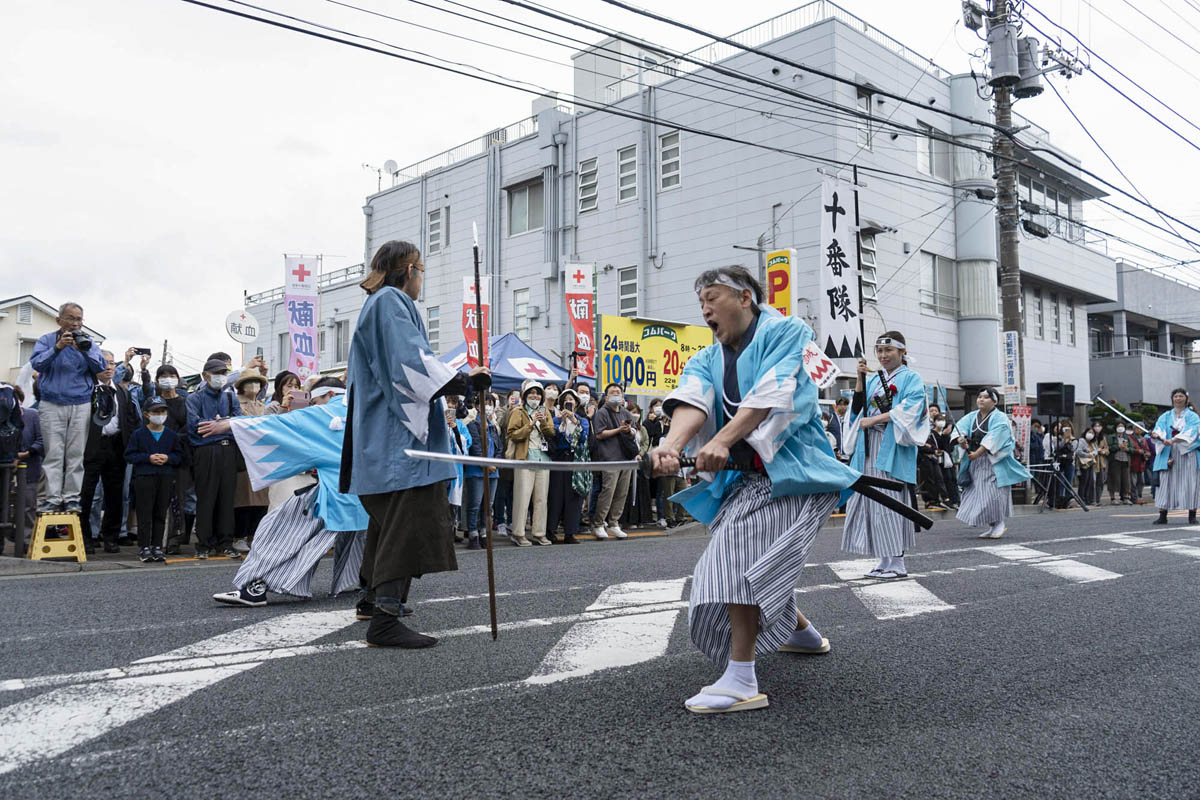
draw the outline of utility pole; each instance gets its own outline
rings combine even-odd
[[[1013,140],[1008,136],[998,132],[995,137],[993,147],[999,221],[998,249],[1002,320],[1002,331],[1018,331],[1018,381],[1021,388],[1019,404],[1024,405],[1026,391],[1024,342],[1021,313],[1022,292],[1019,253],[1020,236],[1018,231],[1020,216],[1015,155]],[[1004,131],[1012,131],[1012,87],[996,85],[994,89],[995,124]],[[1008,25],[1009,8],[1007,0],[994,0],[991,25]]]

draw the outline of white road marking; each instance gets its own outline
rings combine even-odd
[[[1120,578],[1120,574],[1068,558],[1059,558],[1053,554],[1019,545],[1000,545],[978,548],[1004,559],[1027,562],[1034,568],[1077,583],[1083,583]]]
[[[199,690],[255,667],[260,661],[227,665],[218,664],[222,655],[249,647],[300,645],[353,623],[353,615],[338,611],[338,625],[333,623],[331,611],[277,617],[158,656],[135,662],[135,666],[160,672],[65,686],[0,709],[0,774],[58,755],[181,700]],[[168,665],[182,660],[196,665],[193,669],[167,671]],[[114,678],[121,670],[101,670],[107,677]]]
[[[1200,559],[1200,548],[1194,547],[1176,543],[1161,544],[1155,549],[1159,549],[1195,558]]]
[[[1153,543],[1155,540],[1123,533],[1115,533],[1113,534],[1106,534],[1096,535],[1092,537],[1098,539],[1112,542],[1117,544],[1130,545],[1139,545]]]
[[[526,682],[532,684],[546,684],[583,676],[600,670],[633,665],[660,657],[665,654],[679,611],[675,610],[580,623],[573,626],[551,650]],[[587,611],[601,611],[626,608],[644,608],[649,605],[677,601],[681,598],[686,577],[674,580],[618,584],[605,589]]]
[[[932,612],[951,610],[954,606],[942,600],[927,588],[910,578],[906,580],[894,580],[882,583],[868,582],[850,587],[852,592],[876,618],[882,620],[909,617]],[[842,580],[852,580],[862,578],[879,563],[873,559],[857,559],[832,563],[828,566]]]

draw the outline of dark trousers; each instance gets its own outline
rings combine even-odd
[[[951,503],[955,505],[959,504],[960,500],[957,482],[957,467],[939,467],[942,478],[942,482],[946,492],[946,499]]]
[[[237,468],[234,444],[228,440],[224,442],[195,448],[193,452],[193,474],[197,499],[196,534],[199,548],[219,551],[227,549],[232,545],[234,529],[234,502]]]
[[[170,506],[170,523],[167,542],[169,546],[187,545],[190,540],[195,514],[185,512],[188,493],[194,489],[191,464],[178,468],[175,472],[173,484],[173,494]]]
[[[100,535],[106,542],[115,543],[120,535],[123,513],[123,493],[125,469],[124,452],[120,434],[103,438],[92,455],[85,460],[80,500],[82,509],[81,520],[85,542],[89,542],[93,537],[90,520],[97,484],[103,484],[103,512]]]
[[[495,486],[496,490],[492,498],[493,504],[493,525],[497,526],[501,524],[511,525],[512,519],[513,493],[513,477],[501,478]]]
[[[917,463],[918,469],[918,482],[921,494],[927,506],[931,504],[935,504],[948,496],[942,481],[941,471],[935,457],[923,455],[918,455]]]
[[[169,473],[134,476],[132,480],[135,497],[135,505],[138,523],[138,544],[140,548],[154,547],[163,548],[167,514],[173,487],[173,475]]]
[[[573,490],[571,484],[573,472],[551,472],[549,481],[546,531],[550,534],[554,534],[561,521],[566,536],[578,535],[583,498]]]
[[[268,506],[242,506],[234,509],[235,527],[235,538],[251,540],[259,524],[267,513]]]

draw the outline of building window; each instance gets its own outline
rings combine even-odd
[[[324,328],[319,331],[318,338],[318,350],[323,358],[326,354],[326,332]]]
[[[951,259],[923,251],[921,303],[922,308],[942,316],[956,316],[958,307],[955,279],[955,262]]]
[[[513,236],[542,228],[544,216],[543,197],[543,181],[539,179],[525,184],[508,189],[509,207],[509,236]]]
[[[523,341],[527,344],[531,344],[531,325],[528,317],[530,290],[526,288],[514,290],[513,295],[513,332]]]
[[[436,354],[440,349],[440,306],[427,307],[427,335],[431,350]]]
[[[33,308],[32,303],[26,302],[18,304],[17,313],[17,324],[32,324],[32,312]]]
[[[1059,297],[1057,293],[1050,293],[1049,297],[1050,309],[1050,340],[1057,343],[1061,341],[1060,316]]]
[[[629,317],[638,316],[638,270],[635,266],[618,269],[618,315]]]
[[[659,174],[659,190],[663,191],[679,187],[681,179],[680,171],[681,159],[681,146],[680,133],[676,131],[659,137],[659,150],[658,154]]]
[[[348,361],[350,346],[350,322],[346,320],[335,322],[335,345],[336,349],[335,358],[335,363],[344,363]]]
[[[598,207],[598,159],[594,158],[581,162],[579,166],[578,205],[579,212],[584,212],[594,210]]]
[[[1032,195],[1031,190],[1031,179],[1027,176],[1019,176],[1019,198],[1031,202]]]
[[[449,207],[436,209],[428,213],[427,222],[427,252],[431,254],[439,252],[448,247],[448,229]]]
[[[862,267],[861,276],[862,296],[863,302],[876,302],[877,298],[876,234],[872,232],[859,232],[859,250]]]
[[[619,150],[617,154],[617,182],[618,194],[617,199],[618,203],[627,202],[637,198],[637,146],[633,145]]]
[[[290,333],[287,332],[279,334],[278,350],[280,363],[279,364],[279,370],[285,370],[290,369],[291,365],[291,348]]]
[[[1035,337],[1040,340],[1045,339],[1045,323],[1044,304],[1041,289],[1036,287],[1033,291],[1033,299],[1035,322]]]
[[[857,137],[858,147],[868,150],[872,148],[873,133],[871,116],[872,112],[872,93],[859,87],[856,98],[856,107],[859,113],[856,117]]]
[[[951,179],[950,170],[950,158],[949,149],[946,142],[932,137],[937,136],[944,136],[941,131],[919,122],[918,127],[926,134],[917,139],[917,167],[919,172],[947,181]]]
[[[23,366],[23,365],[31,361],[36,341],[37,340],[23,340],[20,342],[19,359],[19,364]]]
[[[1068,332],[1068,344],[1073,347],[1076,345],[1076,323],[1075,310],[1073,298],[1065,298],[1066,303]]]

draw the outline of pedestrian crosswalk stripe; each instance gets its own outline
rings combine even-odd
[[[1139,545],[1152,543],[1155,540],[1147,538],[1136,536],[1124,533],[1116,533],[1114,534],[1101,534],[1091,537],[1098,539],[1125,545]]]
[[[876,618],[882,620],[915,616],[926,613],[949,610],[955,607],[938,598],[934,593],[914,580],[894,580],[884,583],[865,583],[851,586],[851,591]],[[828,564],[829,568],[842,580],[853,580],[863,578],[866,572],[874,568],[878,562],[872,559],[855,559]]]
[[[1083,583],[1120,578],[1120,574],[1072,559],[1055,557],[1053,554],[1019,545],[1001,545],[978,548],[1004,559],[1019,561],[1029,561],[1031,567],[1077,583]],[[1035,559],[1047,559],[1043,561],[1032,561]]]

